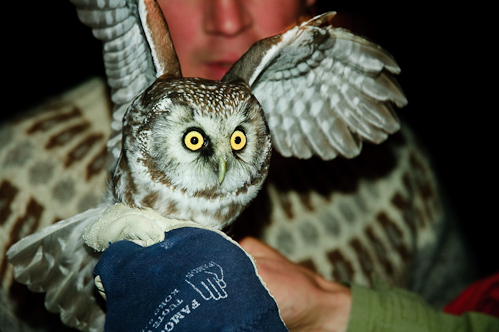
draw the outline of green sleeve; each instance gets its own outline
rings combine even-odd
[[[456,316],[437,311],[427,305],[417,294],[383,285],[375,285],[374,290],[356,285],[351,285],[352,295],[352,306],[349,326],[347,332],[428,332],[440,332],[444,331],[461,332],[499,332],[499,319],[494,317],[478,313],[467,313],[460,316]]]

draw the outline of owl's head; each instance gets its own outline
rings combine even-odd
[[[245,82],[224,83],[195,78],[173,78],[162,77],[136,99],[125,115],[122,156],[115,174],[114,189],[116,199],[138,207],[150,207],[162,214],[172,218],[192,220],[207,225],[220,228],[233,221],[256,194],[261,186],[267,174],[271,152],[271,144],[269,131],[262,108]]]

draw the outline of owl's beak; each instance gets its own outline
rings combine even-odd
[[[225,177],[226,169],[226,162],[224,157],[220,157],[218,167],[218,177],[219,183],[220,185],[223,181]]]

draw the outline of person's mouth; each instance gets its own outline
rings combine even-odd
[[[225,75],[234,63],[236,61],[211,61],[204,64],[207,70],[210,77],[209,76],[210,79],[219,80]]]

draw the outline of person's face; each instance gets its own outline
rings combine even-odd
[[[296,23],[299,16],[304,14],[306,8],[312,5],[315,0],[158,0],[167,22],[181,66],[183,77],[201,77],[211,79],[221,79],[233,63],[245,53],[253,43],[259,40],[282,32],[288,27]]]

